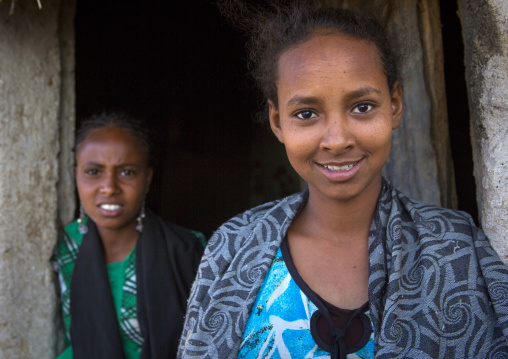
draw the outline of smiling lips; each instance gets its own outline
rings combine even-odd
[[[99,207],[105,210],[109,211],[113,211],[117,210],[121,208],[121,205],[117,204],[101,204]]]
[[[360,160],[346,164],[326,164],[316,163],[321,170],[322,173],[330,180],[336,182],[340,182],[347,181],[355,176],[355,175],[359,170],[363,162],[363,158]]]
[[[346,165],[339,166],[337,165],[327,165],[317,163],[321,166],[331,171],[336,172],[343,172],[351,170],[359,161],[356,161],[356,162]]]
[[[123,208],[123,205],[117,204],[107,203],[103,203],[98,206],[102,214],[106,216],[114,216],[119,215]]]
[[[321,165],[331,171],[348,171],[352,169],[357,162],[351,164],[342,166],[326,165]]]

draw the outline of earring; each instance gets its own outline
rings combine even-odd
[[[145,204],[146,194],[145,197],[143,200],[139,216],[137,217],[137,221],[136,230],[141,233],[143,229],[143,220],[145,217]]]
[[[86,214],[82,205],[80,203],[80,215],[77,221],[79,225],[78,227],[78,231],[83,235],[87,233],[88,232],[88,228],[85,222],[85,220]]]

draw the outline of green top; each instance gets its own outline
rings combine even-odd
[[[115,309],[119,324],[121,339],[126,359],[139,359],[141,352],[143,340],[137,317],[137,313],[135,249],[121,262],[106,264]],[[72,275],[83,236],[78,230],[79,223],[75,221],[65,227],[65,234],[59,241],[55,252],[54,263],[58,274],[61,292],[61,303],[66,337],[65,339],[66,349],[57,359],[73,359],[70,337],[70,287]],[[200,241],[206,247],[206,240],[202,233],[190,230]]]
[[[135,247],[128,256],[121,262],[107,264],[107,268],[108,276],[117,318],[121,318],[122,303],[123,295],[123,288],[126,278],[127,268],[130,263],[135,263]],[[135,343],[126,335],[124,331],[121,331],[121,340],[124,349],[125,359],[139,359],[141,352],[141,346]],[[137,305],[137,299],[133,304]]]
[[[56,258],[60,268],[59,275],[61,283],[63,279],[66,283],[62,288],[62,302],[63,316],[65,328],[66,350],[56,359],[73,359],[72,348],[70,344],[70,291],[70,278],[74,269],[75,258],[71,261],[64,263],[67,255],[69,259],[73,257],[73,249],[78,249],[81,244],[83,237],[77,230],[77,222],[73,222],[66,227],[67,238],[63,238],[58,245]],[[129,272],[129,267],[135,266],[136,260],[136,253],[135,248],[132,251],[122,262],[110,263],[106,265],[114,305],[117,318],[122,318],[122,300],[130,299],[131,304],[127,306],[136,308],[137,302],[136,297],[131,295],[124,295],[124,286],[126,283],[126,278]],[[119,319],[121,339],[126,359],[139,359],[141,352],[141,348],[142,340],[138,344],[129,337],[122,328],[122,321]],[[64,304],[64,300],[68,301],[68,306]]]
[[[135,289],[135,247],[130,254],[121,262],[111,263],[106,265],[111,290],[116,314],[119,320],[121,339],[123,346],[126,359],[139,359],[141,353],[142,339],[137,320],[137,301]],[[66,227],[66,235],[62,238],[58,244],[55,257],[58,268],[61,290],[62,310],[66,336],[66,350],[56,359],[73,359],[72,347],[70,341],[70,281],[78,251],[82,241],[82,234],[77,230],[78,226],[77,222],[73,222]]]
[[[106,265],[116,313],[119,319],[121,315],[121,308],[123,293],[123,287],[126,275],[126,271],[128,264],[131,260],[135,260],[135,249],[121,262],[111,263]],[[139,359],[141,351],[141,347],[133,343],[122,331],[121,338],[126,359]],[[72,347],[69,342],[67,348],[57,359],[73,359]],[[69,328],[70,326],[70,320],[69,322]]]

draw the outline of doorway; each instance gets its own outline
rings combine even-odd
[[[223,19],[211,0],[165,1],[90,1],[78,1],[76,20],[76,122],[92,114],[104,111],[123,111],[146,120],[154,132],[157,150],[154,180],[148,198],[148,206],[164,218],[180,225],[202,231],[208,236],[224,221],[248,208],[299,190],[300,182],[288,163],[282,147],[267,129],[255,124],[254,117],[259,108],[260,96],[247,72],[245,46],[246,38]],[[451,143],[460,209],[469,212],[477,220],[477,211],[469,129],[469,118],[463,65],[461,28],[456,12],[456,4],[451,3],[441,8]]]

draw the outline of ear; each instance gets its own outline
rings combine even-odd
[[[146,177],[145,190],[145,194],[148,193],[151,183],[153,175],[153,168],[151,167],[147,167],[146,172]]]
[[[280,124],[280,119],[279,112],[277,108],[274,103],[270,100],[268,100],[269,110],[269,119],[271,130],[281,143],[284,143],[281,129]]]
[[[402,93],[401,87],[399,82],[397,80],[393,86],[391,93],[391,97],[392,119],[392,129],[395,129],[399,127],[403,112]]]

